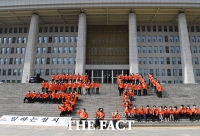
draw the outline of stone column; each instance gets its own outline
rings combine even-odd
[[[184,13],[179,13],[178,16],[178,23],[179,33],[180,41],[181,53],[182,65],[183,79],[183,83],[195,83],[194,72],[193,70],[192,57],[190,49],[190,45],[188,33],[186,18]]]
[[[138,59],[137,44],[137,31],[136,26],[137,28],[136,21],[136,14],[134,13],[130,13],[129,16],[129,72],[132,73],[138,73]]]
[[[85,69],[86,55],[86,39],[87,31],[86,18],[86,14],[84,13],[80,13],[79,17],[78,30],[78,39],[77,46],[76,61],[75,73],[83,74],[85,73]]]
[[[37,38],[36,37],[38,32],[39,22],[39,16],[35,14],[33,14],[31,18],[30,27],[28,37],[26,51],[25,53],[24,64],[22,78],[22,83],[26,83],[29,79],[32,75],[33,77],[34,71],[34,63],[35,65],[34,60],[35,50],[35,46],[37,42]]]

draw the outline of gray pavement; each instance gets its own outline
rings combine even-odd
[[[0,125],[0,136],[14,136],[12,135],[19,136],[95,136],[120,136],[133,135],[131,134],[138,136],[199,136],[200,134],[200,127],[136,127],[132,128],[132,130],[121,131],[103,130],[105,131],[97,130],[91,131],[87,130],[83,131],[82,130],[78,131],[74,130],[67,130],[67,128],[63,127],[45,127],[27,126],[23,126],[5,125]]]

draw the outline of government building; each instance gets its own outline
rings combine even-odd
[[[63,0],[1,0],[0,9],[0,81],[6,83],[26,83],[30,77],[34,77],[38,72],[44,80],[51,80],[51,74],[68,73],[83,74],[88,73],[91,80],[97,81],[103,83],[105,74],[112,77],[112,83],[116,83],[116,74],[141,73],[147,80],[147,74],[151,73],[164,84],[200,83],[200,67],[199,63],[200,55],[200,1],[178,0],[168,0],[166,1],[156,0]]]

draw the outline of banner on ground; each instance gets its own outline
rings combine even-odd
[[[71,121],[72,117],[48,117],[32,116],[15,116],[7,115],[3,115],[0,119],[0,124],[15,125],[27,125],[44,126],[68,126],[68,122]]]

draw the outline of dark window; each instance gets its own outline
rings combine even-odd
[[[27,27],[24,28],[24,33],[27,33]]]
[[[22,33],[22,28],[19,28],[19,33]]]
[[[48,31],[48,27],[45,27],[44,29],[44,33],[47,33]]]
[[[49,40],[49,41],[47,42],[52,43],[52,37],[50,35]]]
[[[46,63],[46,64],[50,64],[50,58],[47,58]]]
[[[47,53],[51,53],[51,47],[48,47]]]
[[[14,54],[14,47],[11,47],[11,54]]]

